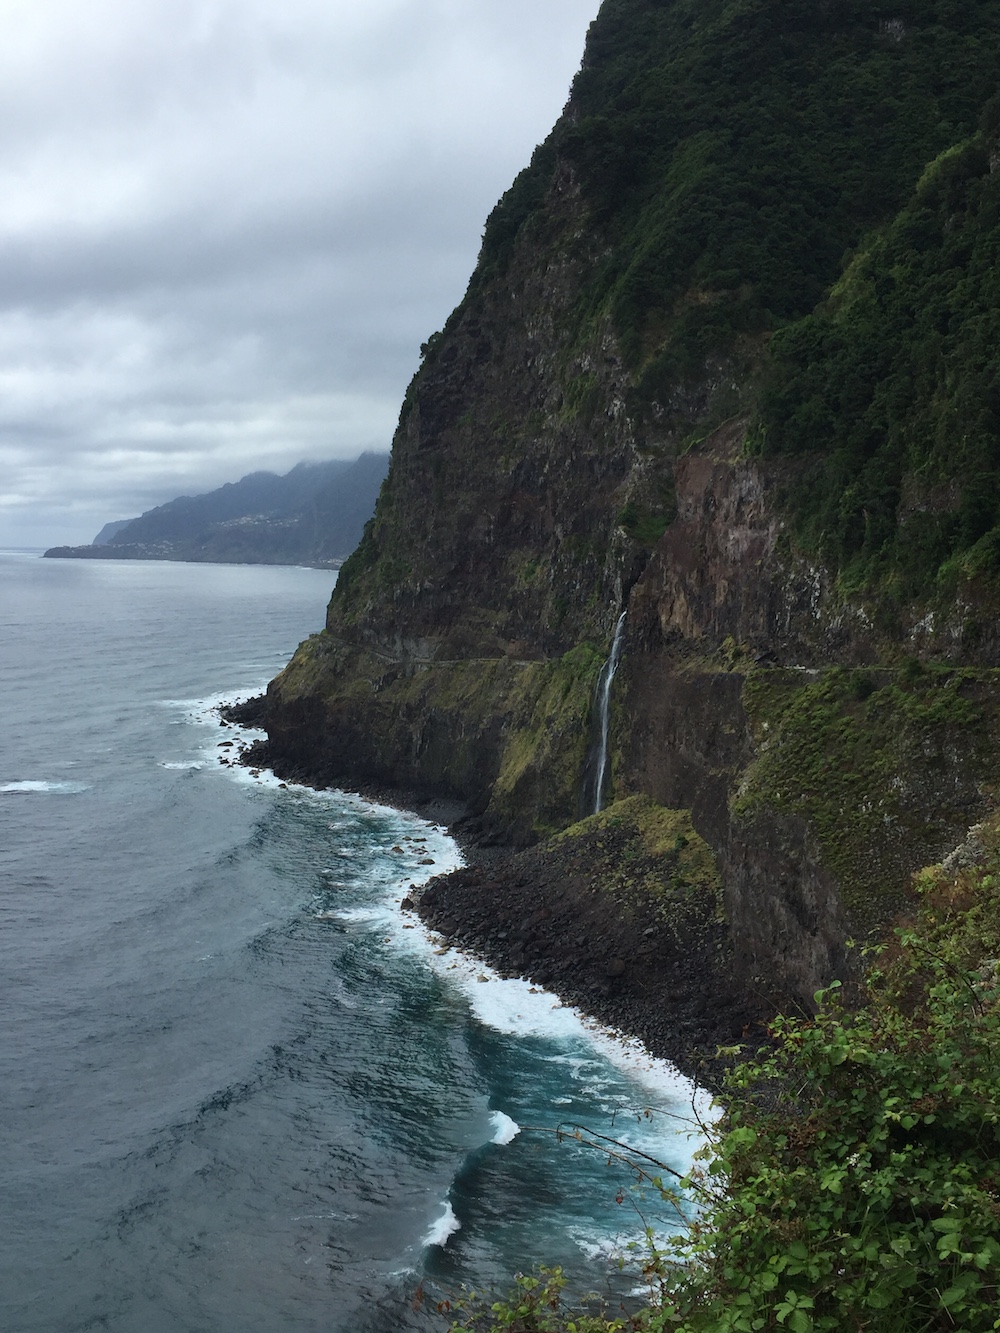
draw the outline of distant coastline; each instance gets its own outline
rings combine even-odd
[[[270,565],[293,566],[338,570],[344,562],[341,558],[326,560],[309,560],[291,557],[287,558],[271,557],[266,554],[255,556],[249,553],[240,559],[223,559],[208,555],[200,556],[194,553],[179,554],[173,553],[166,547],[160,548],[135,545],[106,545],[100,546],[92,545],[55,547],[44,550],[34,547],[35,552],[43,558],[104,560],[153,561],[179,563],[229,564],[236,565]]]
[[[259,564],[309,567],[336,570],[358,545],[388,469],[389,454],[366,452],[354,459],[337,459],[319,463],[301,463],[282,476],[267,472],[254,472],[205,494],[179,497],[132,519],[107,521],[91,544],[58,545],[44,551],[44,557],[62,559],[143,560],[222,564]]]

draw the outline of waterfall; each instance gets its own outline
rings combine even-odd
[[[624,639],[624,629],[627,611],[622,611],[618,618],[609,655],[602,667],[598,680],[595,695],[594,738],[586,767],[580,812],[584,816],[600,812],[603,805],[603,792],[607,769],[611,687],[621,656]]]

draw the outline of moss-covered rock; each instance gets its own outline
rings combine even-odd
[[[924,667],[914,664],[896,669],[761,670],[749,674],[744,689],[744,702],[758,747],[757,757],[743,775],[731,808],[738,820],[750,821],[766,810],[803,819],[815,840],[824,866],[835,879],[852,928],[862,935],[880,927],[907,901],[909,874],[954,846],[985,809],[1000,777],[1000,671]]]
[[[625,798],[563,831],[540,848],[540,856],[567,862],[591,878],[593,889],[645,923],[656,922],[680,933],[687,918],[724,921],[721,880],[713,853],[693,827],[690,810],[665,809],[643,794]]]
[[[434,792],[460,799],[481,817],[490,836],[522,843],[566,825],[576,813],[589,733],[588,722],[601,654],[585,643],[552,660],[518,660],[508,657],[426,660],[411,653],[405,658],[349,645],[324,633],[307,640],[268,689],[271,760],[283,770],[317,782],[342,781]]]

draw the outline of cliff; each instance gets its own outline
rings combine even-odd
[[[134,520],[127,519],[112,521],[104,524],[100,531],[93,540],[92,545],[99,546],[108,544],[114,535]]]
[[[879,472],[872,444],[824,438],[807,367],[823,367],[832,319],[851,348],[858,334],[836,313],[860,270],[874,289],[903,280],[893,248],[931,164],[964,143],[965,182],[985,210],[996,205],[986,105],[1000,83],[1000,16],[991,4],[905,3],[605,0],[562,120],[491,216],[468,293],[443,330],[430,338],[402,410],[387,481],[360,545],[343,567],[323,630],[302,646],[268,691],[269,759],[283,771],[321,781],[435,792],[465,801],[477,837],[527,848],[576,824],[592,738],[594,687],[621,609],[629,613],[611,714],[609,820],[640,796],[701,839],[714,857],[723,930],[710,955],[746,992],[794,1003],[854,967],[849,941],[876,935],[908,901],[910,873],[947,852],[990,803],[1000,736],[991,568],[966,554],[993,529],[957,521],[908,581],[894,577],[913,513],[965,511],[944,463],[929,487],[921,453],[893,448],[895,491],[880,492],[881,545],[865,544]],[[648,885],[677,876],[669,846],[641,878],[648,891],[622,895],[603,870],[575,872],[577,910],[595,896],[632,923],[637,940],[655,915]],[[886,355],[881,382],[949,377],[947,347],[928,372],[897,317],[880,329],[871,308],[855,322]],[[923,236],[924,282],[971,261],[953,237],[972,223],[946,189]],[[828,395],[824,420],[853,420],[866,355],[838,359],[840,396]],[[599,964],[610,990],[628,985],[622,941]],[[813,495],[842,514],[840,545],[827,542]],[[947,324],[978,317],[965,299],[938,321]],[[996,439],[986,424],[984,449],[992,468]],[[899,427],[906,441],[919,434],[921,417]],[[637,854],[634,828],[620,856]],[[500,893],[480,878],[472,894]]]

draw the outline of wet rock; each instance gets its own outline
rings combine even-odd
[[[644,865],[626,831],[605,830],[600,851],[585,837],[522,851],[504,861],[491,862],[488,876],[461,871],[435,878],[416,908],[424,919],[483,958],[503,975],[521,975],[614,1027],[638,1036],[654,1053],[669,1058],[686,1072],[713,1086],[722,1068],[714,1056],[718,1047],[732,1044],[734,1029],[753,1040],[765,1034],[760,1022],[771,1014],[756,998],[735,990],[728,974],[728,943],[711,895],[666,929],[649,921],[649,906],[630,905],[610,891],[625,862],[639,875]]]

